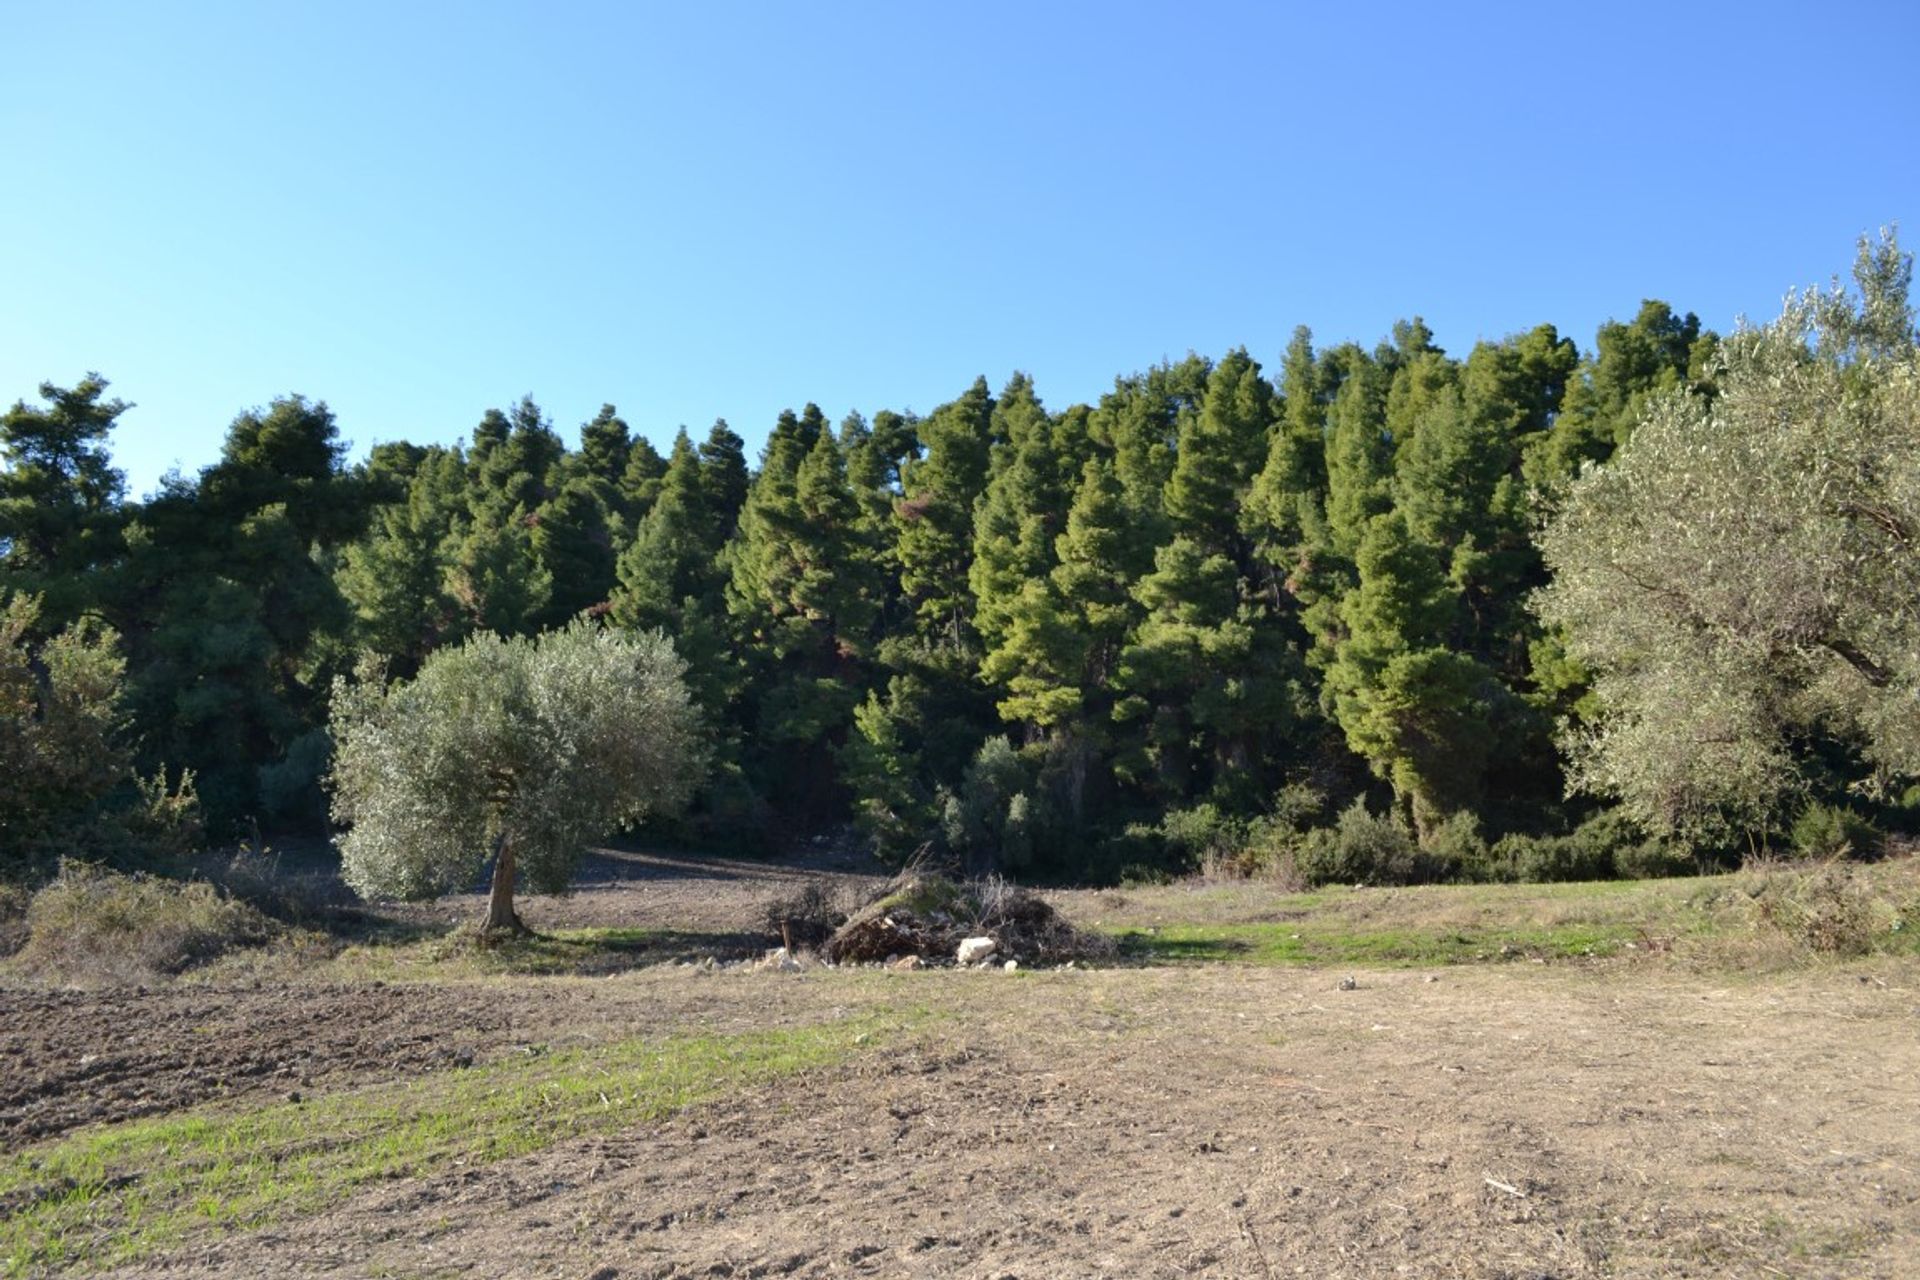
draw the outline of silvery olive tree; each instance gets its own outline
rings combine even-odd
[[[1920,773],[1920,379],[1913,312],[1907,300],[1912,261],[1888,234],[1860,245],[1853,293],[1839,286],[1790,296],[1779,320],[1743,329],[1725,343],[1712,397],[1677,392],[1655,402],[1616,456],[1579,478],[1540,542],[1554,578],[1536,600],[1541,617],[1567,635],[1570,653],[1589,669],[1602,710],[1596,719],[1567,730],[1571,786],[1620,798],[1630,813],[1653,829],[1706,843],[1767,829],[1808,783],[1808,743],[1844,742],[1868,765],[1857,784],[1870,789]]]
[[[416,898],[436,895],[468,885],[492,859],[491,896],[484,929],[522,931],[512,898],[519,876],[538,892],[564,892],[586,844],[654,811],[681,806],[700,780],[704,759],[698,719],[683,682],[684,666],[663,634],[614,631],[578,619],[564,628],[528,640],[483,634],[429,656],[413,681],[390,683],[378,678],[336,682],[332,709],[334,818],[348,827],[341,843],[345,879],[362,895]]]

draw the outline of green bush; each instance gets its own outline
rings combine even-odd
[[[1427,878],[1428,865],[1417,847],[1410,831],[1392,815],[1373,815],[1360,798],[1341,814],[1335,827],[1317,829],[1306,836],[1298,853],[1298,869],[1309,883],[1400,885]]]
[[[942,833],[946,848],[967,867],[975,871],[1018,870],[1033,862],[1034,805],[1028,791],[1031,784],[1027,766],[1005,736],[995,736],[985,741],[967,768],[958,793],[947,795],[942,808]]]
[[[1460,878],[1482,883],[1541,883],[1597,880],[1617,877],[1646,878],[1690,874],[1696,869],[1685,849],[1650,838],[1617,808],[1598,814],[1567,835],[1508,834],[1486,849],[1482,856],[1465,858],[1459,866]]]
[[[262,913],[203,882],[180,882],[142,874],[124,874],[69,861],[56,878],[35,895],[26,912],[27,937],[16,961],[29,974],[68,982],[133,981],[177,973],[235,948],[270,940],[276,928]]]
[[[1824,859],[1850,857],[1869,857],[1879,851],[1882,835],[1871,823],[1848,807],[1816,801],[1808,804],[1795,819],[1790,829],[1789,840],[1793,850],[1799,857]]]
[[[1249,843],[1249,825],[1244,819],[1223,812],[1210,802],[1189,808],[1170,810],[1162,818],[1158,828],[1167,853],[1177,864],[1210,876],[1227,877],[1245,876],[1255,870],[1258,860]]]
[[[1456,879],[1467,873],[1468,869],[1485,863],[1489,853],[1488,846],[1481,833],[1479,818],[1470,812],[1463,811],[1452,815],[1439,824],[1429,836],[1423,849],[1435,879]]]

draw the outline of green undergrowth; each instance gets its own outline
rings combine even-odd
[[[1217,962],[1264,965],[1366,965],[1399,966],[1491,962],[1523,958],[1562,959],[1611,956],[1637,949],[1665,950],[1675,938],[1712,927],[1712,914],[1700,905],[1702,883],[1610,881],[1543,885],[1458,885],[1355,889],[1332,887],[1301,894],[1245,882],[1133,890],[1095,900],[1092,924],[1117,939],[1123,956],[1154,963]]]
[[[1158,962],[1223,962],[1263,965],[1347,964],[1405,966],[1482,962],[1525,957],[1556,959],[1613,955],[1637,939],[1638,931],[1622,926],[1578,925],[1540,928],[1337,930],[1307,928],[1288,924],[1240,924],[1236,925],[1178,925],[1149,929],[1122,929],[1115,934],[1123,955]]]
[[[835,1064],[903,1035],[930,1016],[925,1010],[885,1010],[820,1025],[729,1036],[687,1036],[566,1050],[433,1075],[419,1080],[231,1113],[206,1110],[91,1129],[0,1159],[0,1254],[7,1276],[125,1264],[196,1236],[251,1230],[339,1202],[358,1189],[393,1178],[417,1178],[527,1154],[565,1140],[649,1122],[767,1081]]]
[[[1075,915],[1117,939],[1125,956],[1150,962],[1220,962],[1266,965],[1341,964],[1407,966],[1533,959],[1558,960],[1678,952],[1715,967],[1791,964],[1813,959],[1920,953],[1920,860],[1907,858],[1875,864],[1822,863],[1768,865],[1729,875],[1646,881],[1609,881],[1529,885],[1442,885],[1384,889],[1329,888],[1301,894],[1248,882],[1157,887],[1094,895]]]

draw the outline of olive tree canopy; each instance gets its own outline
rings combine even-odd
[[[388,684],[378,679],[336,683],[334,695],[334,816],[349,827],[342,841],[344,878],[358,891],[371,896],[428,897],[466,886],[493,859],[492,898],[485,928],[520,929],[512,897],[519,873],[538,892],[564,892],[586,844],[648,814],[682,805],[700,780],[703,762],[697,718],[682,680],[684,666],[663,634],[615,632],[581,620],[535,638],[504,639],[485,633],[429,656],[413,681]]]
[[[1853,294],[1839,286],[1790,296],[1778,321],[1742,329],[1725,343],[1712,397],[1676,392],[1656,401],[1614,458],[1580,477],[1540,541],[1555,578],[1536,601],[1543,619],[1566,635],[1569,652],[1590,670],[1602,712],[1567,733],[1572,787],[1620,797],[1631,814],[1655,829],[1704,842],[1767,829],[1809,785],[1813,744],[1839,744],[1864,764],[1854,783],[1870,788],[1920,774],[1920,418],[1920,368],[1908,292],[1912,263],[1889,234],[1860,246]]]

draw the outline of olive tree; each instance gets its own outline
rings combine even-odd
[[[120,743],[121,715],[119,707],[125,666],[115,633],[91,618],[68,624],[42,643],[33,643],[41,609],[39,597],[0,592],[0,879],[23,873],[39,857],[79,845],[91,813],[132,776],[128,754]]]
[[[1809,783],[1810,744],[1823,740],[1848,746],[1866,765],[1855,781],[1870,789],[1920,772],[1920,372],[1908,291],[1912,263],[1890,235],[1861,243],[1853,293],[1839,286],[1790,296],[1779,320],[1742,329],[1724,344],[1713,396],[1676,392],[1654,402],[1622,450],[1578,479],[1540,541],[1554,578],[1536,604],[1591,675],[1601,712],[1566,732],[1572,787],[1620,798],[1630,814],[1658,831],[1709,843],[1768,828]]]
[[[470,884],[492,859],[491,894],[483,929],[522,931],[512,898],[520,876],[537,892],[564,892],[586,844],[650,813],[682,805],[700,780],[704,758],[697,717],[683,682],[684,666],[663,634],[609,631],[583,619],[538,637],[505,639],[485,633],[430,655],[412,681],[389,683],[377,678],[335,683],[333,710],[335,819],[349,826],[341,842],[345,879],[366,896],[429,897]]]

